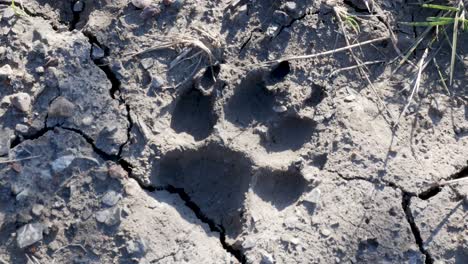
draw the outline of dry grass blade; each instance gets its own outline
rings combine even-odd
[[[459,10],[456,12],[453,30],[452,50],[451,54],[450,71],[450,76],[449,81],[450,87],[453,83],[453,78],[455,66],[456,53],[457,47],[458,34],[459,22],[459,18],[461,18],[460,10],[463,8],[463,2],[464,1],[460,0],[458,6]]]
[[[450,97],[451,97],[451,93],[445,81],[445,79],[443,75],[439,65],[436,59],[437,58],[433,58],[434,65],[435,65],[437,70],[440,81],[442,84],[442,85]]]
[[[197,39],[190,37],[176,37],[174,40],[163,42],[159,44],[149,48],[143,50],[138,52],[129,53],[124,55],[124,57],[133,57],[147,53],[155,51],[173,47],[181,45],[185,47],[195,47],[199,49],[205,53],[211,64],[213,63],[214,57],[213,53],[211,51],[204,43]]]
[[[33,156],[31,157],[24,158],[20,159],[6,160],[0,160],[0,164],[5,164],[21,161],[33,159],[41,157],[39,156]]]
[[[192,50],[193,49],[189,47],[185,47],[176,58],[171,62],[169,66],[169,70],[173,68],[177,65],[182,61],[183,61],[183,58],[187,56]]]
[[[128,59],[140,55],[154,51],[170,48],[179,47],[183,47],[182,52],[169,64],[168,70],[170,70],[181,63],[181,62],[195,58],[198,61],[188,67],[189,68],[195,65],[195,67],[187,78],[180,83],[174,86],[173,88],[179,87],[194,77],[199,69],[204,57],[209,61],[210,68],[215,62],[215,58],[210,48],[201,41],[192,37],[183,36],[179,36],[170,41],[166,41],[152,47],[137,52],[129,53],[122,56]],[[196,28],[197,32],[198,31],[207,38],[214,42],[215,47],[221,44],[215,38],[203,30]],[[188,56],[192,51],[196,51],[194,55]]]
[[[416,40],[409,48],[402,59],[399,63],[396,69],[393,71],[394,73],[398,71],[398,70],[404,63],[408,61],[409,62],[408,60],[411,55],[421,43],[429,33],[432,29],[432,25],[431,27],[427,27],[425,30]],[[411,64],[414,66],[417,66],[413,64]]]
[[[442,181],[437,184],[439,186],[450,185],[463,182],[466,181],[465,183],[468,183],[468,177],[464,177],[466,178],[454,179],[455,180]]]
[[[384,60],[378,60],[374,61],[369,61],[361,63],[351,66],[338,69],[330,73],[329,76],[332,76],[344,71],[346,71],[358,68],[370,65],[382,63],[386,63],[385,62]]]
[[[422,74],[424,67],[425,61],[427,57],[429,48],[426,48],[422,57],[418,65],[418,73],[415,82],[415,84],[410,95],[407,100],[407,102],[404,108],[397,118],[394,123],[394,127],[397,127],[401,118],[406,112],[413,99],[414,96],[419,90]]]
[[[365,64],[356,56],[352,48],[351,50],[350,48],[349,52],[355,61],[357,65],[362,65],[361,67],[357,67],[359,70],[362,76],[365,76],[364,77],[372,91],[376,97],[378,101],[378,102],[386,112],[390,118],[390,120],[393,120],[394,118],[391,111],[388,109],[385,103],[382,99],[379,92],[377,90],[375,86],[371,80],[368,74],[369,70]],[[338,8],[334,8],[335,13],[340,25],[340,27],[343,33],[345,41],[347,45],[347,46],[351,46],[349,38],[340,15],[340,9]],[[391,36],[387,36],[386,39],[390,38],[391,40]],[[359,48],[363,45],[358,45]],[[384,115],[385,120],[389,122],[385,117]]]

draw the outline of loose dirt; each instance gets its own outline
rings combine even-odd
[[[0,0],[0,263],[410,263],[468,263],[468,181],[468,119],[468,34],[460,31],[453,84],[446,87],[451,57],[450,37],[438,40],[429,50],[428,66],[422,71],[419,90],[408,103],[418,72],[417,66],[434,32],[428,35],[400,68],[398,53],[406,51],[426,29],[400,24],[438,15],[437,11],[404,1],[324,0],[261,0],[171,1],[87,0],[71,1],[25,0],[12,10],[10,1]],[[373,39],[372,43],[331,51]],[[292,57],[319,53],[307,59]],[[443,186],[436,183],[460,180]],[[355,18],[359,27],[348,21]],[[356,66],[358,60],[368,64]]]

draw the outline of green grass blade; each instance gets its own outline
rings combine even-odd
[[[435,22],[440,21],[449,21],[454,22],[455,19],[452,17],[427,17],[426,20],[427,21]]]
[[[452,11],[456,12],[460,11],[460,9],[456,7],[440,5],[430,4],[422,4],[422,7],[427,8],[441,10],[448,11]]]
[[[412,26],[423,26],[428,27],[437,26],[441,26],[448,25],[454,23],[454,21],[450,21],[446,20],[447,21],[441,20],[443,21],[435,21],[417,22],[400,22],[400,24]]]

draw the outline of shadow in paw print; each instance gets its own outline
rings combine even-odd
[[[171,128],[175,130],[178,133],[185,132],[193,136],[197,140],[203,140],[211,134],[214,125],[216,121],[216,117],[213,110],[213,101],[211,96],[205,96],[199,90],[192,89],[180,97],[174,110],[171,122]]]
[[[276,113],[273,110],[274,102],[275,98],[273,93],[266,88],[263,78],[263,73],[260,71],[256,71],[248,74],[238,87],[234,91],[234,95],[229,100],[225,109],[225,115],[227,120],[233,123],[239,124],[243,126],[247,126],[255,121],[260,122],[264,122]]]
[[[244,205],[246,194],[252,185],[252,191],[265,201],[269,202],[280,211],[297,201],[307,187],[307,183],[299,172],[283,171],[272,171],[264,168],[254,173],[254,166],[251,160],[243,154],[214,143],[210,143],[197,149],[183,150],[178,149],[165,154],[159,164],[154,165],[151,179],[152,185],[165,187],[173,190],[180,189],[191,203],[193,202],[205,218],[209,218],[221,230],[225,230],[227,236],[235,237],[242,232]]]
[[[252,166],[251,161],[242,154],[214,144],[211,144],[196,150],[176,150],[165,155],[161,161],[158,175],[153,174],[152,178],[152,182],[164,186],[171,186],[175,188],[181,188],[200,209],[202,214],[213,220],[215,224],[221,226],[225,229],[228,236],[235,237],[241,232],[242,224],[242,213],[245,194],[248,190],[251,177],[251,172]]]
[[[309,97],[305,102],[305,104],[311,106],[315,107],[321,103],[326,96],[325,89],[324,87],[317,85],[313,84],[312,87],[311,93]]]
[[[288,150],[292,150],[294,151],[299,149],[306,143],[311,139],[315,131],[316,126],[316,122],[312,120],[303,118],[295,117],[286,117],[279,121],[269,126],[268,131],[268,135],[267,139],[264,138],[261,143],[268,151],[272,151],[277,152]]]
[[[286,77],[291,71],[290,63],[287,61],[283,61],[274,67],[273,68],[269,75],[270,82],[273,84],[283,81]]]
[[[373,263],[378,262],[381,257],[379,256],[378,252],[379,244],[377,240],[378,239],[373,238],[361,241],[358,246],[358,250],[356,255],[356,259],[361,262],[364,263]]]
[[[269,202],[279,210],[283,210],[283,209],[297,201],[305,190],[307,185],[307,182],[299,172],[281,171],[271,171],[265,170],[258,173],[257,174],[253,191],[257,195],[263,200]]]

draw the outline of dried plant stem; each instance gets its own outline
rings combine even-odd
[[[331,73],[330,72],[330,76],[337,75],[335,74],[339,73],[343,71],[346,71],[362,67],[375,64],[384,63],[386,62],[383,60],[377,60],[375,61],[369,61],[358,64],[352,66],[341,68],[336,70]]]
[[[318,53],[306,55],[293,56],[285,57],[278,59],[264,62],[264,64],[269,64],[278,63],[284,61],[300,60],[307,59],[315,58],[319,57],[333,54],[339,52],[347,51],[357,47],[359,47],[370,44],[383,41],[389,39],[389,36],[383,36],[385,37],[381,37],[354,44],[348,45],[344,47],[339,48]]]
[[[395,119],[394,118],[391,112],[387,107],[385,103],[382,99],[380,95],[372,82],[369,76],[368,71],[369,71],[366,65],[363,65],[363,62],[357,57],[351,48],[349,51],[355,61],[357,65],[362,65],[364,66],[358,68],[366,80],[372,90],[372,91],[376,97],[378,102],[383,108],[387,113],[391,120]],[[338,20],[339,21],[341,30],[342,30],[347,47],[351,47],[350,41],[344,26],[344,23],[339,14],[339,10],[335,8],[334,10]],[[358,46],[356,47],[361,47],[365,42],[360,42],[362,43],[353,44]],[[391,38],[388,36],[384,37],[382,37],[381,40]],[[371,41],[378,40],[376,39],[372,40],[369,41]],[[373,43],[372,41],[368,44]]]
[[[464,177],[466,178],[454,179],[455,180],[442,181],[436,184],[437,186],[441,186],[450,185],[458,183],[465,181],[467,181],[468,183],[468,177]]]
[[[414,96],[419,90],[420,85],[421,81],[421,78],[424,67],[426,56],[427,58],[429,48],[426,48],[422,57],[418,65],[418,73],[415,82],[415,84],[410,95],[407,100],[407,103],[402,111],[399,115],[397,120],[395,120],[394,127],[397,127],[402,116],[404,115],[408,108]]]
[[[20,159],[8,160],[6,160],[0,161],[0,164],[5,164],[17,162],[27,160],[34,159],[39,157],[41,156],[34,156],[30,157]]]

